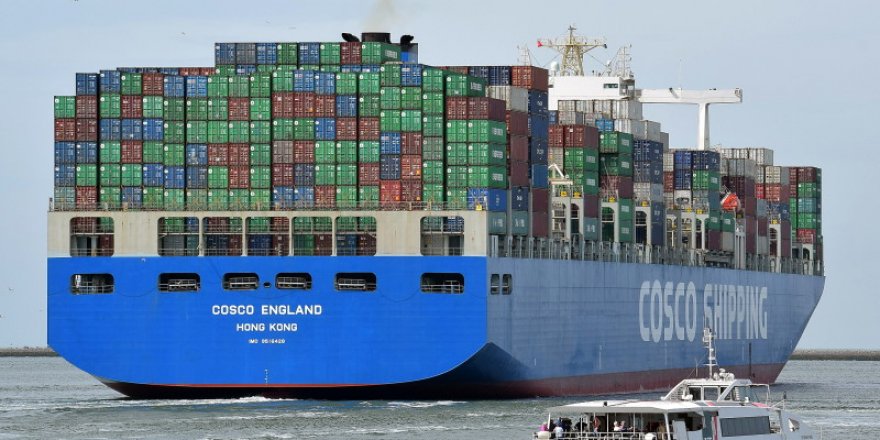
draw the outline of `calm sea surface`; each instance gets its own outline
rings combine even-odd
[[[544,417],[548,407],[585,400],[576,398],[553,398],[504,401],[356,401],[339,402],[253,398],[230,400],[141,401],[125,399],[59,358],[0,358],[0,439],[307,439],[311,438],[358,439],[528,439]],[[774,401],[787,394],[789,408],[800,414],[826,439],[874,438],[880,433],[880,362],[791,361],[772,390]],[[640,396],[659,397],[658,393]]]

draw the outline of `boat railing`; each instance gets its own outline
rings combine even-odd
[[[559,440],[672,440],[673,437],[671,433],[648,432],[601,432],[579,431],[565,431],[560,437],[554,436],[546,438],[553,438]],[[541,439],[540,433],[535,433],[534,438]]]

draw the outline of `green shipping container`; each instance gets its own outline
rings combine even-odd
[[[389,110],[380,112],[380,131],[385,132],[397,132],[401,131],[401,122],[402,120],[400,111]]]
[[[271,190],[266,188],[261,189],[253,188],[250,191],[250,210],[271,210]]]
[[[208,125],[207,121],[192,121],[186,123],[186,143],[208,143]]]
[[[224,189],[228,188],[229,179],[228,176],[228,167],[222,166],[212,166],[208,168],[208,188],[213,189]]]
[[[357,165],[353,164],[341,164],[336,166],[336,185],[357,185],[358,181],[358,169]]]
[[[402,87],[400,90],[401,108],[405,110],[415,110],[422,111],[422,89],[419,87]]]
[[[164,163],[164,143],[157,141],[148,141],[143,143],[143,163],[155,163],[159,164]]]
[[[250,164],[253,166],[266,166],[271,165],[271,145],[267,144],[252,144],[250,147]]]
[[[271,166],[252,166],[250,169],[250,187],[253,189],[269,189],[271,186]]]
[[[361,117],[379,117],[381,110],[381,97],[377,94],[375,95],[360,95],[358,99],[358,115]]]
[[[466,188],[468,185],[468,166],[447,166],[446,171],[446,183],[448,188]]]
[[[186,191],[186,210],[206,210],[208,207],[207,199],[207,195],[208,191],[204,189],[190,189]]]
[[[375,163],[379,162],[380,156],[380,141],[360,141],[358,144],[358,159],[359,163]]]
[[[380,85],[384,87],[392,86],[395,87],[399,87],[401,84],[401,65],[397,64],[388,64],[380,67]]]
[[[237,73],[235,65],[225,64],[227,65],[216,65],[215,69],[215,73],[218,75],[228,77],[236,75]]]
[[[632,135],[628,133],[616,132],[600,132],[600,153],[621,153],[632,154]]]
[[[228,98],[209,98],[207,102],[208,110],[208,119],[215,121],[224,121],[224,122],[228,120]]]
[[[506,151],[506,144],[486,143],[472,143],[467,146],[468,154],[467,159],[468,165],[489,165],[506,166],[507,162]]]
[[[467,142],[468,138],[468,121],[458,120],[451,120],[446,122],[446,138],[447,142]]]
[[[296,140],[315,140],[315,118],[296,118],[294,121],[294,127],[293,138]]]
[[[381,110],[397,110],[401,109],[401,87],[381,87],[380,92],[380,106]]]
[[[278,140],[293,140],[295,135],[294,134],[294,119],[274,119],[272,122],[272,139],[277,141]]]
[[[466,75],[451,73],[446,76],[446,96],[469,96],[478,97],[485,96],[486,90],[486,85],[484,80]]]
[[[250,129],[248,121],[230,121],[228,125],[229,129],[229,143],[248,143],[250,140]]]
[[[482,120],[467,120],[467,140],[470,142],[477,142],[492,143],[507,144],[507,139],[506,135],[507,129],[505,122]]]
[[[599,171],[599,155],[598,150],[594,149],[584,149],[584,169],[587,171]]]
[[[511,211],[510,220],[510,231],[512,235],[519,236],[525,236],[529,234],[530,224],[530,213],[527,211]]]
[[[506,168],[499,166],[470,166],[468,169],[468,186],[474,188],[493,188],[506,189],[508,185]]]
[[[298,64],[298,43],[279,43],[276,48],[277,54],[277,63],[280,65],[292,65],[294,66]]]
[[[422,119],[422,126],[423,136],[442,138],[445,133],[444,115],[425,115]]]
[[[138,73],[124,73],[120,75],[121,87],[121,91],[122,95],[142,95],[142,74]]]
[[[246,189],[231,189],[229,192],[229,210],[246,210],[250,208],[250,190]]]
[[[209,190],[207,194],[207,201],[208,209],[213,211],[222,210],[228,210],[229,206],[229,195],[228,191],[224,190]]]
[[[600,230],[600,223],[598,218],[590,218],[588,217],[583,219],[583,236],[585,240],[594,241],[600,241],[600,236],[599,232]]]
[[[718,171],[700,170],[694,170],[692,180],[692,189],[697,190],[701,190],[720,191],[720,174]]]
[[[54,118],[76,118],[76,96],[55,96],[54,101]]]
[[[185,149],[184,144],[165,144],[163,148],[163,164],[167,166],[185,166]]]
[[[293,81],[294,75],[293,71],[287,70],[277,70],[272,73],[272,92],[293,92]]]
[[[422,96],[422,109],[424,114],[429,115],[445,115],[445,95],[441,92],[424,92]]]
[[[430,183],[424,182],[422,188],[422,201],[429,203],[442,203],[445,198],[445,186],[441,183]]]
[[[268,98],[271,96],[272,88],[272,77],[273,73],[257,73],[250,76],[250,96],[253,98]]]
[[[622,198],[617,201],[618,207],[618,212],[619,218],[622,223],[625,219],[627,221],[631,221],[634,217],[634,206],[633,199],[628,199]]]
[[[251,142],[256,143],[267,143],[271,142],[271,124],[267,121],[252,121],[250,125],[250,138]]]
[[[183,143],[187,140],[185,135],[187,131],[185,123],[182,121],[167,121],[164,125],[164,138],[165,142],[174,143]],[[206,136],[206,131],[207,127],[205,123],[205,138]],[[203,141],[195,143],[205,143]]]
[[[711,230],[720,231],[722,227],[721,222],[721,212],[709,212],[708,216],[705,221],[706,226],[707,230]]]
[[[424,67],[422,73],[422,87],[425,92],[438,92],[443,93],[445,89],[445,78],[446,74],[443,70],[429,67]]]
[[[142,186],[142,164],[122,164],[120,168],[121,182],[121,186],[134,187]]]
[[[102,164],[99,168],[99,182],[102,187],[104,186],[108,187],[115,186],[117,187],[122,185],[121,178],[121,168],[119,164]]]
[[[145,187],[143,191],[143,208],[149,210],[161,210],[165,209],[164,200],[164,188],[158,187]]]
[[[400,61],[400,46],[381,42],[364,42],[362,45],[362,52],[361,59],[363,64],[381,64],[388,61]]]
[[[327,164],[316,164],[315,167],[315,185],[336,185],[336,169],[335,165]]]
[[[378,206],[379,196],[379,185],[369,185],[367,186],[358,186],[358,197],[359,205],[363,207],[373,207]]]
[[[336,65],[340,64],[341,52],[340,43],[322,43],[319,47],[319,56],[320,64],[325,65],[329,64],[332,65]]]
[[[250,119],[253,121],[269,121],[271,118],[271,98],[251,98],[250,103]]]
[[[821,196],[821,190],[817,183],[797,183],[797,196],[800,198],[816,198]]]
[[[119,141],[102,141],[99,145],[99,159],[100,163],[119,163],[121,160],[121,145]]]
[[[442,186],[444,182],[445,168],[443,161],[427,160],[422,163],[422,178],[423,184],[438,184]]]
[[[103,119],[106,118],[121,118],[121,98],[119,94],[106,93],[102,93],[99,99],[99,117]]]
[[[445,160],[448,165],[468,165],[468,144],[461,142],[456,142],[447,144],[446,151]]]
[[[340,181],[340,186],[337,186],[336,191],[335,200],[337,208],[344,209],[351,209],[358,206],[358,187],[353,185],[342,185]]]
[[[798,219],[797,224],[798,228],[803,229],[819,229],[821,224],[818,215],[811,213],[800,213],[797,215]]]
[[[238,98],[245,98],[250,97],[250,84],[251,80],[250,77],[235,75],[236,76],[231,76],[227,79],[229,84],[229,97]]]
[[[142,100],[142,110],[144,118],[164,118],[164,99],[160,96],[144,96]]]
[[[424,160],[437,161],[443,161],[445,154],[445,145],[442,136],[432,136],[424,135],[422,143],[422,156]]]
[[[358,92],[358,75],[355,73],[346,72],[344,73],[337,73],[336,78],[336,93],[339,95],[356,95]]]
[[[508,232],[508,220],[506,212],[488,212],[488,232],[491,234],[502,235],[506,235]]]
[[[735,213],[723,212],[720,217],[721,221],[721,230],[724,232],[735,232],[736,223],[735,220]]]
[[[121,209],[121,188],[117,187],[101,187],[99,193],[99,204],[102,209]]]
[[[75,174],[76,186],[97,186],[97,165],[84,164],[82,165],[77,165]]]
[[[184,98],[164,98],[163,103],[164,117],[166,121],[183,121],[185,118],[185,109],[186,107]]]
[[[465,209],[467,206],[467,189],[463,187],[461,188],[447,188],[446,195],[446,203],[448,208],[453,209]]]
[[[581,171],[585,169],[585,148],[565,148],[563,151],[563,169],[565,173],[573,172],[577,170]]]
[[[598,171],[590,171],[584,170],[583,175],[582,190],[584,195],[598,195],[600,190],[600,179]]]
[[[208,119],[208,102],[207,98],[186,98],[186,113],[185,117],[187,121],[206,120]]]
[[[216,97],[229,98],[229,82],[227,77],[219,75],[212,75],[207,78],[207,93],[208,97]]]
[[[185,204],[185,193],[183,189],[165,189],[163,194],[164,202],[164,208],[167,210],[184,210],[186,205]]]
[[[336,144],[334,141],[315,141],[315,163],[322,164],[336,164],[336,155],[337,157]]]
[[[380,74],[377,72],[365,72],[358,75],[358,93],[361,95],[376,95],[380,94],[381,85],[380,78]]]
[[[336,144],[336,163],[343,164],[356,164],[358,161],[358,145],[357,141],[338,141]]]
[[[615,176],[632,176],[632,158],[630,154],[600,154],[600,173],[604,175]]]

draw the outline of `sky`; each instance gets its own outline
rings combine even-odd
[[[46,213],[53,186],[53,95],[74,95],[74,74],[121,66],[212,66],[214,41],[340,41],[339,33],[378,29],[414,35],[420,46],[420,62],[436,65],[516,65],[519,45],[529,47],[537,64],[548,65],[554,54],[535,47],[536,38],[560,36],[572,22],[583,35],[606,38],[609,49],[593,51],[586,69],[598,69],[622,45],[632,45],[632,66],[639,88],[742,88],[744,103],[711,108],[711,143],[729,147],[762,146],[774,148],[777,165],[816,165],[823,169],[823,222],[827,275],[825,293],[799,344],[799,348],[880,349],[880,291],[876,290],[873,272],[880,263],[876,250],[880,231],[871,229],[880,205],[864,201],[878,186],[877,106],[880,101],[880,59],[878,55],[880,3],[869,1],[824,2],[745,0],[734,2],[668,0],[664,1],[406,1],[204,1],[153,0],[145,1],[79,0],[5,1],[0,27],[0,231],[6,231],[0,256],[0,347],[46,346]],[[695,106],[646,106],[645,118],[661,122],[674,147],[694,147],[696,138]]]

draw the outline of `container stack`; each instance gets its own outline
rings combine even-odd
[[[665,241],[665,215],[666,207],[664,201],[664,181],[663,162],[664,146],[660,142],[648,140],[635,140],[633,150],[633,194],[635,202],[638,207],[646,208],[650,214],[645,218],[643,226],[637,221],[640,227],[636,228],[637,235],[635,238],[637,243],[647,243],[653,245],[662,245]],[[639,236],[645,231],[647,236]],[[650,234],[646,233],[650,229]]]
[[[792,239],[799,244],[814,244],[817,258],[821,257],[822,232],[821,223],[821,169],[813,167],[789,167],[789,181],[792,188],[797,188],[796,197],[792,196],[790,203],[790,209],[792,221]]]
[[[603,240],[630,243],[634,241],[634,218],[633,181],[633,138],[631,134],[615,131],[604,131],[600,133],[599,162],[600,186],[600,194],[603,201],[603,227],[602,236]],[[608,209],[613,212],[612,222],[609,221]]]
[[[756,183],[759,165],[755,159],[748,158],[747,154],[742,153],[741,149],[721,149],[722,159],[722,183],[727,190],[735,194],[739,201],[739,209],[737,209],[737,221],[745,231],[746,239],[745,248],[746,254],[758,254],[759,249],[764,251],[766,238],[759,238],[759,229],[759,206],[756,190]],[[765,215],[762,221],[766,223],[766,214],[762,208],[761,214]]]

